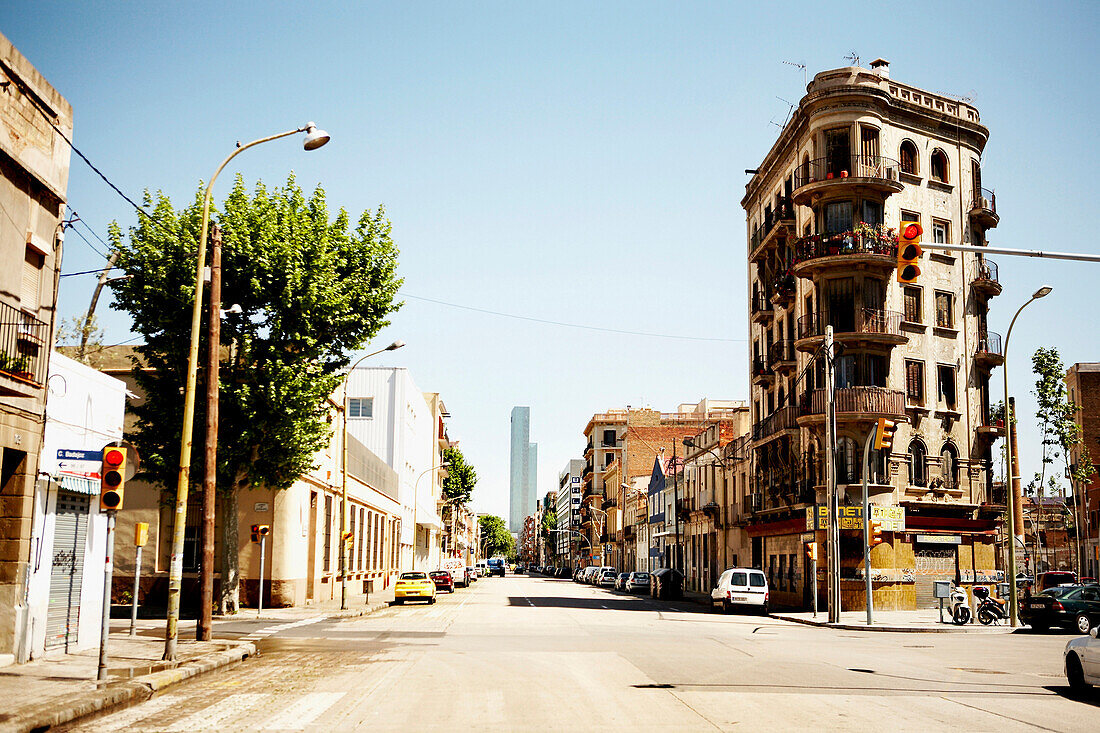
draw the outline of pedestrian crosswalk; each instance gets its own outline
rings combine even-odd
[[[90,722],[75,729],[107,733],[115,731],[166,731],[170,733],[184,733],[219,730],[242,730],[291,731],[304,730],[345,696],[345,692],[314,692],[298,695],[277,695],[273,693],[236,693],[212,702],[201,709],[189,713],[184,709],[183,717],[175,718],[175,710],[184,706],[187,699],[183,695],[171,694],[153,699],[141,705]]]
[[[328,616],[316,616],[285,624],[276,624],[268,626],[241,637],[244,640],[256,640],[264,638],[273,634],[291,629],[313,624],[326,620]]]

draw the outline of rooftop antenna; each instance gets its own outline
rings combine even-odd
[[[781,97],[776,96],[776,99],[780,100],[788,105],[788,110],[784,118],[783,128],[785,127],[791,116],[795,107],[795,105],[789,101]]]
[[[860,58],[854,50],[850,51],[849,55],[845,56],[844,59],[851,61],[853,66],[860,67]]]
[[[797,68],[802,70],[803,74],[803,86],[805,86],[807,82],[806,77],[806,71],[807,67],[805,63],[797,63],[790,61],[782,61],[783,64],[793,66]]]

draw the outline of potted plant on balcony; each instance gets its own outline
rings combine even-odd
[[[34,376],[30,369],[30,357],[23,354],[9,355],[11,354],[0,354],[0,370],[9,374],[14,377],[26,380],[33,380]]]

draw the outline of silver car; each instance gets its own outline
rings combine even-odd
[[[598,579],[595,584],[600,587],[609,588],[614,588],[618,573],[613,569],[605,569],[599,574]]]
[[[624,589],[628,592],[632,593],[639,592],[643,592],[648,593],[650,584],[650,574],[647,572],[636,571],[631,573],[625,583]]]

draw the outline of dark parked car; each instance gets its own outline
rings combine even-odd
[[[670,600],[682,598],[684,575],[673,568],[659,568],[650,575],[650,595],[655,598]]]
[[[455,592],[455,582],[450,572],[443,570],[438,570],[429,572],[429,575],[435,584],[437,591],[446,590],[451,593]]]
[[[1038,592],[1043,592],[1050,588],[1066,584],[1077,584],[1077,580],[1076,573],[1069,571],[1049,571],[1040,574],[1038,578]]]
[[[624,572],[618,575],[616,579],[615,586],[615,590],[624,591],[626,590],[626,583],[630,576],[630,573]]]
[[[557,569],[555,577],[560,578],[570,578],[571,572],[567,566],[562,566]]]
[[[1075,630],[1079,633],[1086,634],[1094,627],[1100,624],[1100,585],[1086,586],[1058,586],[1022,600],[1020,611],[1021,619],[1035,630],[1044,631],[1052,626],[1057,626]]]
[[[573,572],[572,577],[574,582],[581,583],[583,582],[583,576],[585,569],[584,567],[577,567]]]

